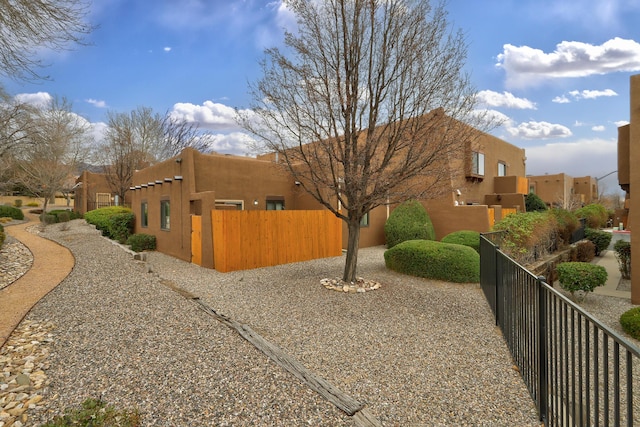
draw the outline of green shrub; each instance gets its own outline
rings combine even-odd
[[[593,264],[581,262],[565,262],[557,265],[557,269],[558,279],[562,288],[568,291],[573,295],[577,291],[583,291],[585,294],[593,291],[596,287],[605,285],[608,276],[605,268],[601,266]]]
[[[40,216],[40,220],[43,224],[48,225],[54,224],[57,223],[57,217],[54,215],[47,213],[42,213]]]
[[[595,244],[588,240],[584,240],[576,243],[576,256],[575,261],[580,262],[589,262],[593,260],[595,256]]]
[[[131,209],[119,206],[112,206],[98,209],[87,212],[84,216],[85,220],[90,224],[95,225],[96,229],[100,230],[104,236],[111,238],[109,227],[110,227],[110,218],[115,215],[125,213],[132,213]]]
[[[134,227],[135,215],[131,212],[116,214],[110,217],[109,222],[109,234],[112,239],[116,240],[120,243],[125,243],[129,237],[133,232]]]
[[[600,256],[601,252],[605,250],[609,247],[612,237],[612,233],[587,227],[585,230],[585,238],[593,242],[596,248],[595,252],[596,256]]]
[[[132,234],[127,240],[126,244],[130,246],[133,251],[137,252],[141,252],[147,250],[156,250],[156,236],[143,233],[138,233],[136,234]]]
[[[620,271],[623,279],[631,279],[631,243],[623,240],[618,240],[614,245],[614,249],[616,257],[618,261]]]
[[[13,206],[1,205],[0,206],[0,217],[9,217],[16,220],[23,220],[24,218],[24,214],[22,210]]]
[[[585,218],[587,223],[587,227],[597,229],[605,227],[609,217],[609,213],[607,209],[603,206],[599,204],[590,204],[579,209],[574,212],[578,218]]]
[[[476,231],[466,230],[461,230],[459,231],[453,232],[443,237],[440,242],[444,243],[457,244],[467,246],[473,248],[476,252],[480,253],[480,233]]]
[[[470,247],[455,244],[451,244],[428,240],[410,240],[401,243],[385,251],[384,256],[387,268],[405,274],[439,280],[463,283],[479,281],[480,258],[478,253]]]
[[[83,402],[80,409],[65,410],[65,415],[54,417],[53,421],[46,423],[41,427],[62,427],[81,426],[104,427],[114,426],[123,427],[137,427],[141,425],[141,418],[138,410],[118,410],[114,407],[110,405],[106,405],[103,401],[89,398]]]
[[[566,245],[570,244],[572,235],[580,226],[580,222],[577,216],[572,212],[565,209],[554,208],[549,210],[549,213],[555,218],[557,225],[557,235],[562,240],[561,244]]]
[[[435,231],[433,225],[427,212],[422,204],[414,199],[403,203],[396,207],[391,213],[385,224],[384,229],[387,247],[391,248],[404,241],[420,239],[423,240],[435,240]]]
[[[26,204],[28,205],[25,206],[32,207],[38,207],[40,203],[33,201]]]
[[[525,196],[525,206],[526,212],[546,211],[548,208],[544,201],[540,197],[533,193],[530,193]]]
[[[82,217],[82,215],[78,213],[68,209],[56,209],[48,212],[48,214],[54,215],[56,218],[56,222],[65,222],[69,221],[73,219],[77,219]]]
[[[20,208],[22,207],[22,203],[23,203],[21,199],[15,199],[14,201],[14,205],[16,208]]]
[[[640,340],[640,307],[635,307],[623,313],[620,318],[620,323],[624,331],[631,336],[636,339]]]
[[[522,264],[530,263],[552,251],[557,232],[557,223],[555,217],[547,212],[526,212],[509,215],[498,222],[494,226],[494,231],[507,231],[502,237],[500,245],[501,249],[513,259]]]

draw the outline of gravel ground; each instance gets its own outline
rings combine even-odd
[[[363,403],[386,426],[468,425],[479,426],[539,426],[534,405],[513,363],[481,290],[475,285],[450,284],[405,276],[385,270],[381,247],[360,250],[359,275],[382,282],[382,289],[362,294],[349,294],[326,290],[319,284],[322,278],[340,276],[345,258],[339,257],[226,274],[192,265],[159,253],[148,253],[148,262],[134,261],[129,253],[99,235],[82,220],[74,220],[66,232],[50,226],[44,235],[70,248],[76,258],[76,267],[64,282],[36,305],[26,320],[55,324],[47,372],[50,383],[43,391],[46,409],[29,416],[34,426],[91,397],[98,397],[120,408],[137,408],[142,414],[144,426],[354,425],[353,420],[270,360],[242,338],[175,291],[174,286],[196,296],[218,312],[247,325],[333,385]]]

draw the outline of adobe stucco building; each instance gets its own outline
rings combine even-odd
[[[131,190],[131,205],[136,217],[135,231],[156,235],[157,250],[187,261],[192,261],[191,216],[202,216],[201,264],[214,269],[211,223],[208,219],[212,210],[226,209],[249,210],[319,210],[325,208],[303,190],[287,172],[269,156],[258,158],[213,154],[204,154],[186,148],[180,155],[135,173]],[[489,231],[494,221],[501,218],[503,211],[524,211],[524,197],[528,189],[525,173],[525,151],[486,133],[466,144],[455,159],[449,159],[450,176],[440,198],[422,201],[432,218],[438,239],[453,231],[463,230]],[[385,244],[384,225],[394,206],[387,205],[372,209],[361,227],[360,248]],[[347,247],[347,232],[344,224],[342,236],[342,248]]]
[[[598,198],[598,189],[597,180],[590,176],[579,177],[575,178],[563,173],[533,176],[531,175],[527,176],[529,183],[529,192],[535,194],[550,207],[557,207],[570,210],[588,204],[595,202]]]
[[[640,197],[633,193],[633,188],[640,189],[640,168],[630,166],[640,164],[640,75],[635,75],[630,77],[630,123],[619,128],[618,137],[618,177],[620,186],[626,193],[625,206],[626,212],[619,214],[626,218],[626,227],[633,233],[633,229],[639,227],[640,221]],[[631,278],[631,303],[640,305],[640,274],[636,273],[640,271],[640,240],[632,237],[631,242],[632,273]]]
[[[211,210],[321,210],[326,209],[300,187],[274,156],[263,156],[259,158],[212,154],[203,154],[192,149],[185,149],[180,155],[136,172],[125,202],[130,205],[136,217],[135,232],[156,235],[157,250],[186,261],[198,258],[202,266],[214,268]],[[524,150],[488,134],[473,130],[475,136],[461,144],[459,151],[443,160],[447,177],[429,199],[421,200],[433,221],[437,240],[457,230],[490,231],[492,224],[508,213],[525,210],[524,198],[530,188],[525,173],[525,154]],[[98,200],[112,198],[103,175],[84,173],[78,180],[77,196],[79,202],[76,209],[83,213],[96,207]],[[385,244],[384,225],[395,205],[387,204],[371,210],[361,226],[360,248]],[[192,247],[192,216],[202,217],[200,248]],[[343,223],[342,247],[347,248],[347,226]]]

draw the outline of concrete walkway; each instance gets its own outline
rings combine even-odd
[[[68,249],[56,243],[29,232],[25,228],[40,222],[36,215],[25,213],[25,218],[28,222],[4,227],[5,233],[17,239],[29,249],[33,255],[33,265],[25,274],[13,283],[0,291],[0,347],[2,347],[12,332],[36,303],[66,278],[75,265],[75,259]]]
[[[631,299],[631,291],[621,291],[617,290],[621,278],[621,274],[619,269],[619,265],[614,252],[613,247],[617,240],[624,240],[629,241],[630,237],[630,233],[612,231],[613,235],[611,242],[608,249],[602,252],[601,256],[595,258],[591,263],[602,266],[607,270],[608,276],[605,286],[597,287],[594,291],[595,294]]]

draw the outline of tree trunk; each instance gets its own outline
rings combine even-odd
[[[349,219],[348,224],[348,242],[343,280],[350,283],[356,281],[357,264],[359,243],[360,231],[360,220]]]

